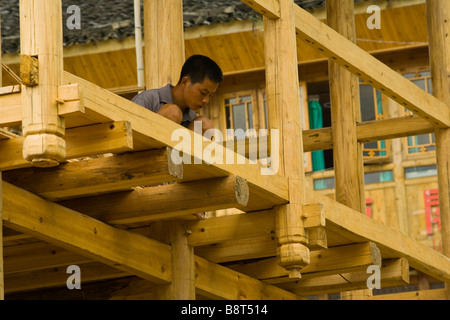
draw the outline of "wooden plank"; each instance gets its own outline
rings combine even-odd
[[[65,73],[65,84],[77,83],[81,86],[84,93],[86,111],[106,117],[115,121],[121,120],[130,122],[133,130],[133,136],[139,135],[141,139],[146,137],[149,149],[151,145],[155,148],[167,146],[174,148],[180,148],[180,138],[172,138],[172,134],[178,129],[186,130],[185,128],[126,99],[125,99],[71,74]],[[231,175],[242,176],[249,184],[249,188],[255,187],[261,195],[274,198],[286,203],[288,199],[288,192],[287,179],[276,175],[262,175],[260,165],[228,164],[224,161],[220,163],[215,162],[209,165],[203,161],[201,165],[193,164],[201,171],[212,177]],[[202,142],[203,137],[193,131],[187,130],[182,133],[186,133],[194,147],[189,150],[182,150],[187,154],[191,154],[194,158],[202,159],[206,148],[214,142]],[[216,144],[216,152],[222,151],[222,155],[226,155],[225,149],[222,145]],[[235,154],[233,158],[238,157]]]
[[[149,238],[123,230],[117,229],[99,221],[40,198],[24,190],[3,181],[4,197],[4,221],[5,225],[16,230],[28,233],[38,238],[91,258],[122,270],[142,277],[156,283],[168,283],[171,279],[171,261],[170,246],[158,242]]]
[[[260,13],[266,17],[270,19],[276,19],[280,18],[280,5],[278,1],[272,0],[242,0],[242,2],[250,6],[251,8]]]
[[[301,279],[295,282],[283,283],[277,286],[304,296],[309,295],[314,295],[326,293],[341,292],[351,290],[358,290],[367,289],[367,281],[370,274],[366,273],[366,271],[360,271],[327,276],[317,278]],[[395,286],[404,285],[409,283],[409,267],[407,259],[391,259],[383,262],[382,268],[380,269],[381,279],[381,288]]]
[[[125,190],[129,190],[133,187],[144,185],[161,184],[167,182],[179,181],[182,177],[182,165],[175,165],[171,160],[168,149],[164,148],[145,152],[125,154],[101,158],[86,159],[62,164],[58,167],[49,169],[35,168],[18,169],[5,172],[4,180],[19,187],[36,194],[46,199],[54,201],[84,196],[89,196]]]
[[[172,219],[190,215],[201,212],[232,208],[239,206],[243,206],[248,198],[248,191],[237,176],[181,183],[170,184],[137,189],[133,191],[121,192],[92,197],[74,199],[59,202],[59,204],[81,213],[85,214],[110,224],[126,224],[141,223],[165,219]]]
[[[420,89],[401,75],[394,71],[365,51],[338,33],[321,22],[309,13],[297,6],[294,10],[297,33],[303,41],[316,48],[323,54],[330,58],[341,66],[347,69],[385,94],[406,108],[429,121],[435,126],[445,128],[450,126],[450,112],[446,104]]]
[[[129,151],[133,149],[132,131],[129,123],[123,121],[95,125],[71,129],[67,130],[65,138],[67,149],[66,160],[77,158],[107,153],[119,153]],[[4,171],[22,168],[27,168],[31,166],[30,162],[25,160],[22,154],[22,150],[24,137],[14,138],[15,139],[0,140],[0,148],[2,156],[0,159],[0,170]]]
[[[369,241],[377,244],[382,254],[382,258],[389,258],[402,257],[406,258],[412,267],[442,281],[448,281],[450,278],[450,259],[446,257],[434,250],[399,232],[341,204],[334,201],[326,196],[322,195],[312,191],[306,193],[308,201],[312,203],[322,203],[326,212],[326,225],[327,231],[335,233],[345,237],[352,241]]]

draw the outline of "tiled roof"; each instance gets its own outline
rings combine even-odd
[[[100,42],[110,39],[121,39],[134,35],[134,15],[133,0],[62,0],[63,8],[64,34],[64,45],[69,46],[75,44],[85,44],[93,42]],[[188,28],[201,25],[210,25],[237,20],[261,19],[260,15],[239,0],[183,0],[184,12],[184,27]],[[16,53],[20,50],[19,27],[19,0],[0,0],[1,20],[2,52],[7,53]],[[81,29],[69,30],[64,23],[73,14],[66,9],[71,5],[79,6],[81,14]],[[320,8],[325,4],[325,0],[294,0],[297,4],[306,9]],[[356,3],[364,0],[355,0]]]

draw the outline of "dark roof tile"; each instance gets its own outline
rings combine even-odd
[[[62,0],[64,29],[63,34],[64,46],[100,42],[110,39],[122,39],[134,35],[134,15],[133,0]],[[234,20],[243,21],[254,19],[261,19],[261,16],[239,0],[183,0],[183,6],[184,14],[183,19],[185,28],[229,22]],[[0,0],[2,48],[3,53],[15,53],[20,50],[19,27],[19,0]],[[81,29],[70,30],[65,23],[73,13],[67,13],[67,8],[71,5],[76,5],[80,7],[81,15]],[[326,0],[294,0],[297,4],[306,9],[321,8]],[[354,0],[357,2],[365,0]]]

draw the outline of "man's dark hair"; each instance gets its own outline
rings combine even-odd
[[[186,60],[182,68],[179,83],[186,76],[188,76],[193,84],[203,82],[206,77],[215,82],[220,83],[223,81],[223,74],[221,68],[217,64],[217,63],[208,57],[201,55],[193,55]]]

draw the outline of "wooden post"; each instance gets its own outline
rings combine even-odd
[[[360,108],[359,79],[349,71],[341,67],[330,59],[329,68],[332,134],[336,193],[336,200],[359,212],[365,212],[364,175],[362,152],[362,144],[358,142],[357,137],[356,125],[361,119]],[[356,42],[354,10],[354,0],[326,0],[327,24],[350,40]],[[343,293],[342,298],[346,299],[366,296],[372,293],[364,291],[349,294]]]
[[[304,162],[303,157],[303,146],[300,109],[295,24],[293,13],[294,0],[280,0],[280,18],[272,20],[264,16],[266,73],[266,91],[269,108],[269,126],[271,130],[278,129],[280,134],[280,145],[279,174],[289,177],[289,204],[275,208],[275,221],[278,244],[278,256],[280,265],[289,271],[289,277],[300,277],[300,269],[309,264],[309,250],[306,246],[307,238],[301,217],[305,194]]]
[[[330,93],[331,105],[332,133],[335,177],[336,193],[336,200],[341,203],[346,205],[353,209],[361,212],[365,212],[364,179],[362,153],[362,145],[357,141],[356,124],[361,118],[360,114],[359,85],[358,78],[348,71],[336,64],[330,58],[329,65]],[[326,0],[327,16],[327,21],[328,25],[352,41],[356,42],[354,11],[354,4],[353,0]]]
[[[145,52],[145,83],[147,89],[159,88],[164,86],[168,83],[176,85],[179,79],[180,72],[185,60],[184,31],[183,26],[183,7],[182,0],[144,0],[144,30]]]
[[[144,27],[145,55],[145,83],[147,89],[159,88],[169,83],[176,85],[179,79],[180,72],[185,60],[183,17],[183,9],[182,0],[144,0]],[[159,299],[195,299],[194,253],[192,247],[187,244],[187,236],[182,226],[175,222],[169,224],[170,234],[170,240],[172,247],[172,264],[173,268],[171,284],[161,286],[158,290]]]
[[[62,84],[63,70],[62,16],[62,8],[61,1],[49,0],[38,1],[26,0],[20,0],[21,59],[20,73],[23,84],[22,88],[23,112],[23,134],[25,138],[23,145],[23,154],[25,159],[32,162],[34,166],[45,167],[56,166],[65,159],[64,120],[58,116],[57,89]]]
[[[433,91],[433,95],[445,103],[450,107],[450,20],[450,5],[447,0],[427,0],[427,12],[428,30],[430,61]],[[436,150],[438,174],[440,212],[443,253],[450,258],[450,162],[450,129],[446,129],[437,129],[435,132]],[[447,299],[450,299],[450,283],[446,284]]]
[[[168,224],[168,228],[170,243],[172,250],[172,280],[170,284],[159,286],[158,291],[159,299],[168,300],[195,300],[195,279],[194,248],[188,245],[187,234],[182,222],[172,222]]]

